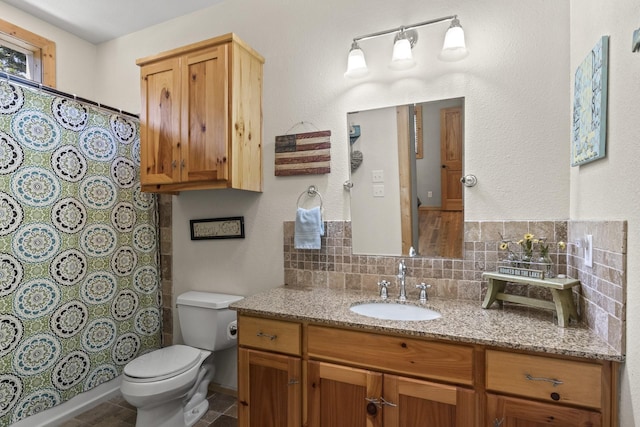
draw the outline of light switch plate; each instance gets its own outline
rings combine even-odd
[[[372,182],[375,183],[380,183],[384,182],[384,171],[382,170],[372,170]]]

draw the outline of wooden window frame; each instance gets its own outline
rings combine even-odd
[[[9,39],[27,45],[29,50],[40,57],[41,62],[42,84],[54,88],[56,87],[56,47],[54,42],[4,20],[0,19],[0,33]]]

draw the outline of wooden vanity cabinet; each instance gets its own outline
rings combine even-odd
[[[238,318],[239,344],[239,426],[370,427],[476,426],[503,427],[617,427],[617,363],[604,360],[592,360],[488,348],[484,346],[435,340],[248,316],[240,314]]]
[[[301,427],[302,391],[301,325],[297,323],[243,316],[238,316],[239,349],[238,354],[238,427]]]
[[[308,427],[414,427],[433,426],[466,427],[475,425],[475,392],[464,388],[431,382],[385,373],[316,361],[308,361],[307,392]]]
[[[582,361],[486,349],[487,425],[505,427],[540,427],[544,426],[583,427],[617,426],[616,397],[617,382],[614,371],[618,365],[611,362]]]
[[[308,427],[375,427],[411,427],[430,426],[467,427],[475,424],[476,394],[474,390],[459,385],[474,385],[473,370],[474,351],[473,347],[394,336],[309,325],[307,329],[306,339],[308,356],[307,395]],[[431,381],[431,379],[450,382],[448,384]]]
[[[175,192],[198,189],[231,188],[262,192],[262,72],[263,58],[232,33],[138,60],[141,76],[140,154],[142,191],[151,192]]]

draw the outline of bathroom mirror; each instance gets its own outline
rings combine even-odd
[[[463,189],[459,179],[463,176],[464,126],[464,97],[347,113],[347,121],[349,125],[351,170],[350,180],[353,185],[350,190],[351,202],[352,244],[354,254],[399,256],[409,255],[412,247],[420,257],[462,258],[464,220]]]

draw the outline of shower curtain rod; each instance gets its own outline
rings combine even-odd
[[[22,85],[42,90],[49,93],[91,105],[103,109],[136,118],[139,118],[139,115],[131,113],[89,100],[81,97],[77,97],[76,95],[63,92],[56,89],[31,80],[22,78],[2,71],[0,71],[0,77],[2,77],[6,80],[15,82]]]

